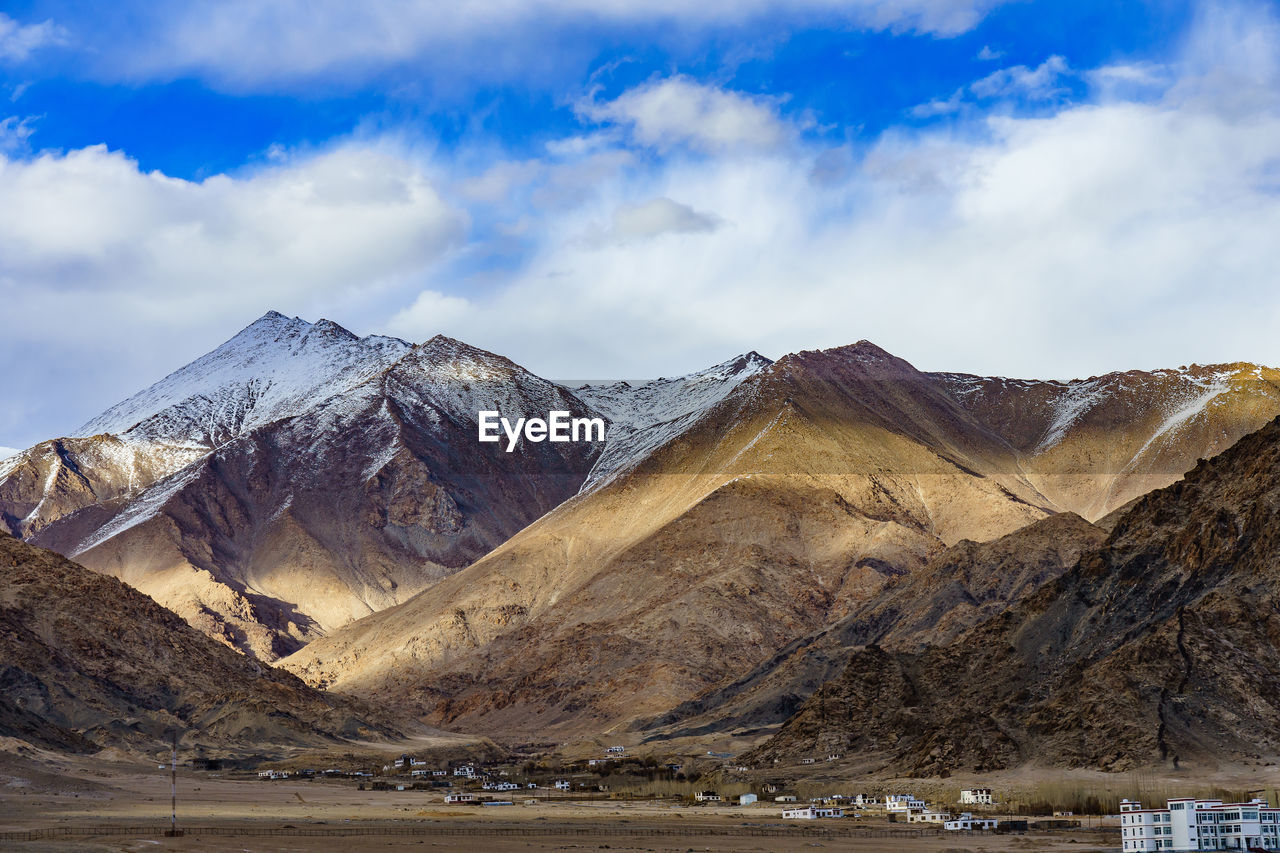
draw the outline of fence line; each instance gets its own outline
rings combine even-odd
[[[749,837],[884,838],[915,838],[940,836],[943,831],[936,829],[876,829],[796,827],[690,827],[598,826],[588,827],[442,826],[424,825],[402,826],[291,826],[273,827],[224,825],[179,827],[186,836],[248,837],[353,837],[357,836],[418,837],[483,837],[520,836],[557,837],[563,836],[584,837],[650,836],[681,837],[714,836]],[[67,826],[0,832],[0,841],[35,841],[66,837],[125,836],[163,837],[168,830],[168,825],[140,826]],[[948,832],[950,836],[981,834],[972,832]]]

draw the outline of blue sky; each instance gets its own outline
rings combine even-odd
[[[688,371],[752,348],[769,355],[871,339],[924,368],[1063,378],[1121,369],[1244,359],[1280,364],[1277,230],[1280,220],[1280,39],[1275,4],[835,0],[645,0],[464,0],[455,4],[300,2],[89,3],[32,1],[0,4],[0,363],[8,380],[0,445],[19,447],[69,432],[103,408],[211,348],[269,309],[421,341],[440,331],[502,353],[551,378],[635,377]]]

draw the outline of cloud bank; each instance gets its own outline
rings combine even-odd
[[[544,375],[562,379],[632,377],[688,371],[753,348],[771,355],[869,338],[926,368],[1065,378],[1118,369],[1246,359],[1278,364],[1280,189],[1280,26],[1265,6],[1207,6],[1176,55],[1083,69],[1054,54],[1032,63],[982,67],[959,93],[939,92],[938,102],[958,101],[942,122],[904,125],[846,145],[787,112],[785,101],[672,72],[607,97],[597,93],[566,99],[579,123],[535,156],[414,147],[375,135],[196,182],[143,171],[125,153],[98,148],[0,154],[0,253],[0,357],[15,365],[13,402],[0,417],[0,438],[9,445],[46,437],[26,425],[50,422],[56,408],[70,427],[220,341],[269,308],[420,340],[442,331],[507,355]],[[69,389],[67,401],[46,393],[49,386]]]
[[[370,0],[355,4],[338,0],[277,0],[268,4],[249,0],[198,0],[189,3],[151,4],[126,27],[101,28],[76,34],[96,49],[95,75],[136,80],[196,76],[233,89],[273,89],[313,79],[364,78],[390,66],[408,62],[443,67],[452,73],[512,76],[546,71],[549,50],[564,60],[579,35],[642,28],[675,43],[694,34],[753,25],[769,27],[782,20],[788,26],[822,23],[888,31],[950,36],[969,30],[1004,0],[711,0],[691,4],[682,0],[459,0],[445,4],[431,0]],[[660,35],[680,32],[679,39]]]

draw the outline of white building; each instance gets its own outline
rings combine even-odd
[[[625,753],[625,746],[609,746],[606,751],[608,754],[615,755],[620,755]]]
[[[923,801],[910,794],[902,795],[891,795],[885,796],[885,807],[887,811],[894,812],[909,813],[915,811],[925,811],[928,805]]]
[[[1137,801],[1124,800],[1121,804],[1121,834],[1123,851],[1273,850],[1280,851],[1280,808],[1271,808],[1264,801],[1256,799],[1247,803],[1227,803],[1211,799],[1180,798],[1169,800],[1165,809],[1143,809]]]
[[[474,794],[466,793],[452,793],[445,796],[445,803],[450,803],[454,804],[459,803],[472,803],[476,799]]]
[[[808,806],[785,809],[782,810],[782,819],[791,819],[808,820],[824,818],[844,818],[844,812],[841,808],[816,806]]]
[[[715,791],[700,791],[695,794],[695,800],[699,802],[718,802],[722,801],[722,797]]]
[[[993,805],[994,801],[992,790],[988,788],[978,788],[962,790],[959,802],[963,805]]]
[[[739,805],[744,806],[751,805],[757,802],[757,795],[752,793],[741,794],[739,798]]]
[[[944,823],[944,829],[951,831],[972,831],[976,830],[985,831],[996,829],[998,821],[993,818],[976,818],[970,813],[966,812]]]
[[[855,806],[864,808],[873,805],[878,805],[879,801],[875,796],[859,793],[853,797],[853,803]]]
[[[907,813],[907,819],[909,823],[925,823],[944,824],[952,818],[951,814],[946,812],[937,812],[927,809],[922,811],[912,810]]]
[[[566,791],[570,790],[570,782],[566,780],[558,780],[554,782],[554,787],[558,790],[562,790]]]

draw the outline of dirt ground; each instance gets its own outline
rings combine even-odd
[[[493,851],[644,851],[648,853],[689,853],[693,851],[935,851],[939,853],[997,853],[1001,851],[1073,851],[1081,853],[1114,849],[1114,835],[1088,829],[1055,835],[943,837],[883,837],[879,833],[907,829],[874,817],[820,823],[841,830],[856,826],[870,838],[816,837],[799,833],[819,824],[782,823],[777,804],[747,806],[690,806],[667,801],[544,801],[528,806],[520,795],[512,807],[466,807],[443,804],[440,791],[359,791],[351,781],[261,781],[231,774],[178,771],[178,821],[192,833],[172,840],[154,833],[0,842],[0,848],[24,853],[210,851],[217,853],[272,851],[420,850]],[[22,756],[0,753],[0,831],[58,828],[165,826],[170,810],[168,770],[133,762]],[[375,835],[261,837],[253,833],[282,830],[351,832],[373,829],[420,833],[406,837]],[[200,832],[199,827],[215,827],[219,835]]]

